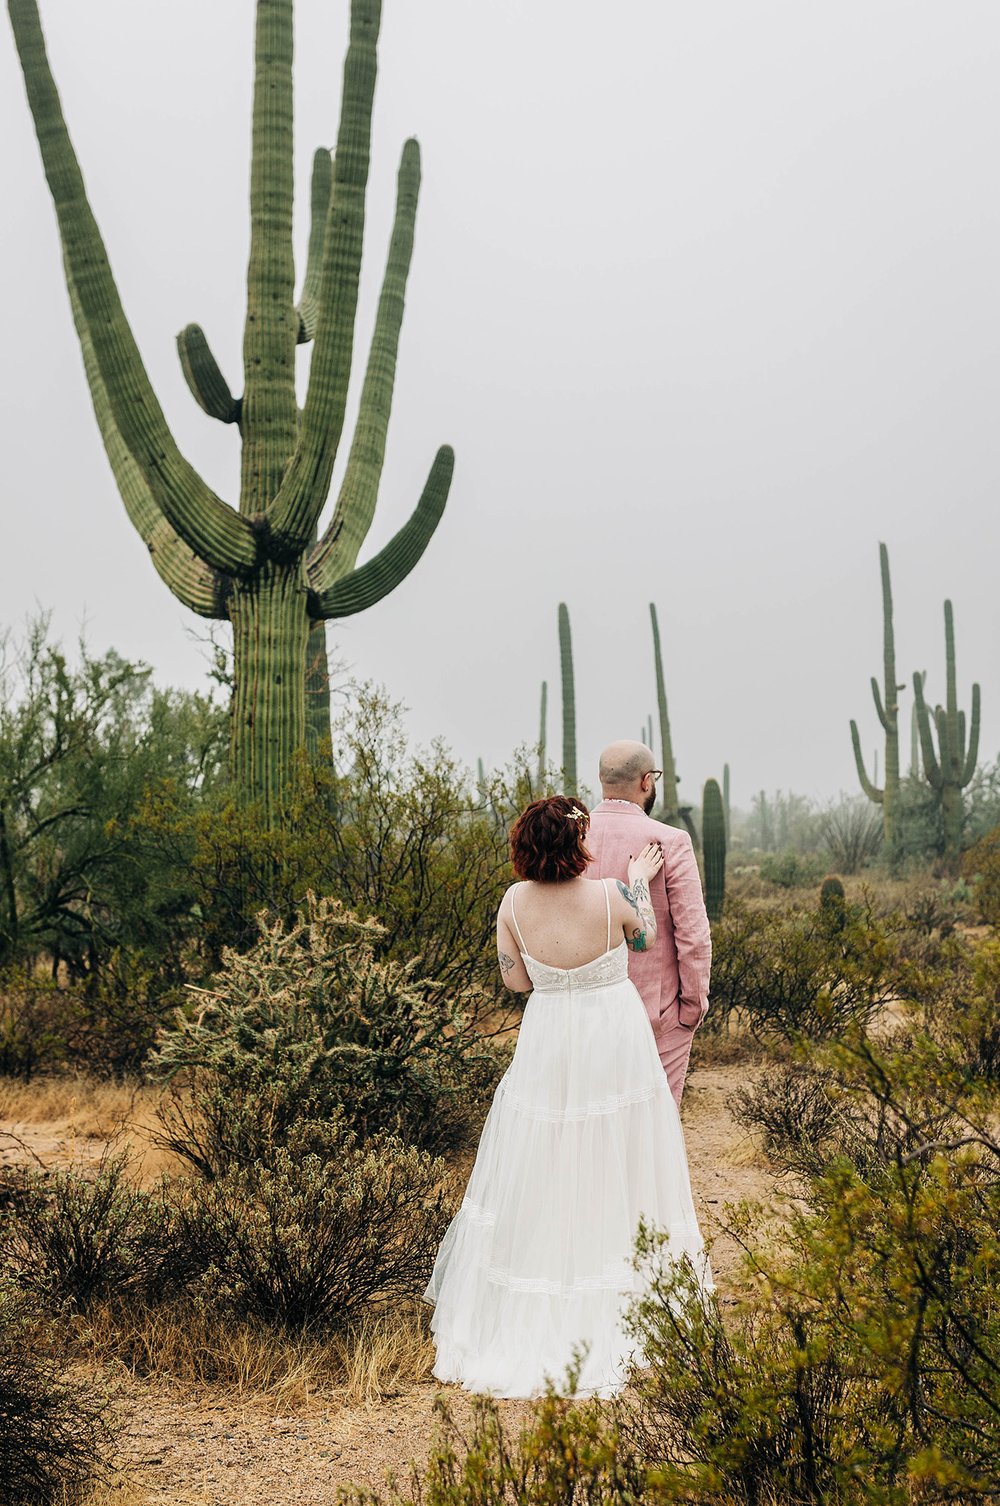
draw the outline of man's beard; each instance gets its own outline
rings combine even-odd
[[[657,797],[657,790],[655,784],[643,802],[643,807],[644,811],[647,815],[651,814],[655,806]]]

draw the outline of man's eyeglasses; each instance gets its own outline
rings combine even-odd
[[[643,777],[650,774],[656,783],[662,777],[664,772],[660,769],[650,769]]]

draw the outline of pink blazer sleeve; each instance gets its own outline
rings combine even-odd
[[[678,962],[679,979],[680,1023],[690,1026],[698,1023],[707,1013],[711,963],[711,935],[697,862],[690,837],[686,832],[674,830],[675,839],[665,853],[663,872]],[[698,1014],[694,1013],[691,1005],[698,1005]]]

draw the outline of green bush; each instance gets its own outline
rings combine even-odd
[[[759,872],[762,879],[781,888],[800,888],[813,886],[823,874],[825,864],[814,854],[785,851],[780,853],[765,855],[760,861]]]
[[[236,1167],[212,1182],[195,1182],[178,1204],[178,1245],[203,1264],[190,1289],[196,1301],[296,1331],[343,1325],[374,1300],[385,1302],[411,1294],[425,1282],[450,1214],[441,1188],[444,1163],[391,1139],[371,1140],[361,1148],[340,1119],[329,1126],[305,1126],[289,1145],[274,1149],[267,1162]]]
[[[1000,924],[1000,827],[996,827],[979,839],[962,857],[962,876],[972,885],[975,902],[983,921],[994,926]]]
[[[816,1040],[834,1037],[852,1024],[872,1019],[899,991],[899,929],[895,920],[877,917],[870,903],[845,907],[832,925],[828,912],[759,909],[734,901],[713,931],[712,1007],[707,1018],[718,1029],[732,1011],[738,1010],[758,1039],[788,1042],[802,1035]]]
[[[35,1310],[8,1280],[0,1282],[0,1496],[5,1506],[62,1506],[81,1501],[89,1485],[101,1471],[112,1436],[103,1402],[93,1393],[72,1385],[64,1378],[62,1357],[55,1346],[53,1335]]]
[[[477,1025],[476,1001],[416,978],[414,966],[376,959],[375,948],[385,928],[344,911],[337,902],[309,897],[306,910],[292,927],[261,922],[257,944],[246,953],[225,952],[225,967],[211,990],[199,992],[197,1014],[178,1013],[176,1027],[163,1033],[150,1067],[171,1079],[182,1079],[161,1107],[162,1141],[208,1178],[256,1161],[284,1143],[296,1124],[329,1119],[338,1111],[361,1137],[388,1132],[432,1151],[458,1144],[481,1121],[485,1101],[500,1074],[502,1058],[496,1046]]]

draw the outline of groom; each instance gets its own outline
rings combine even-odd
[[[712,943],[699,872],[689,834],[651,819],[659,774],[651,750],[639,742],[619,741],[608,746],[601,755],[599,771],[603,800],[592,810],[587,845],[592,855],[588,877],[626,880],[629,859],[651,840],[660,843],[665,862],[650,885],[658,939],[651,952],[629,952],[629,974],[645,1004],[672,1095],[679,1107],[695,1029],[707,1010]]]

